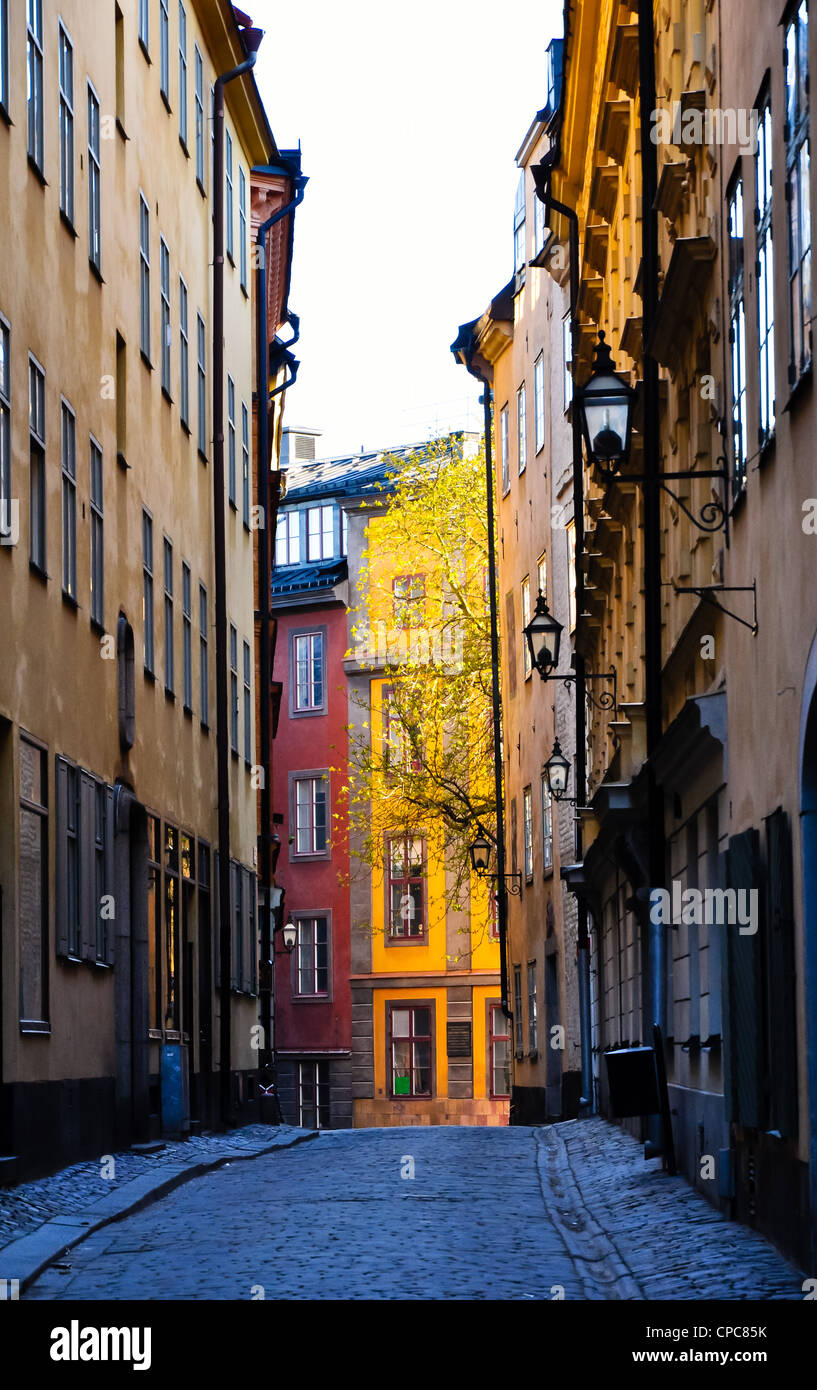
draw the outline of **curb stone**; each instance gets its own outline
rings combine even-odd
[[[534,1131],[537,1144],[537,1159],[543,1198],[547,1209],[577,1267],[588,1300],[644,1300],[645,1294],[627,1267],[607,1234],[591,1215],[583,1199],[570,1163],[565,1142],[555,1126],[548,1126]]]
[[[154,1203],[185,1183],[237,1160],[250,1160],[318,1138],[319,1130],[300,1132],[254,1149],[232,1148],[210,1158],[202,1159],[188,1165],[176,1163],[164,1166],[161,1175],[144,1174],[89,1206],[85,1212],[56,1215],[36,1229],[0,1248],[0,1280],[17,1280],[21,1293],[53,1262],[93,1233]]]

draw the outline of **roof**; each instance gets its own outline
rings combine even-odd
[[[295,565],[273,570],[271,578],[271,592],[273,596],[280,596],[307,591],[322,591],[330,589],[344,580],[347,576],[347,562],[345,556],[327,561],[305,565]]]
[[[318,460],[308,460],[290,464],[285,471],[287,487],[280,507],[318,497],[349,497],[382,490],[395,460],[406,460],[413,454],[428,447],[428,440],[421,443],[397,446],[391,449]]]

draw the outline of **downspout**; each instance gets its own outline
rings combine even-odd
[[[254,69],[262,34],[257,30],[246,30],[243,35],[245,42],[256,46],[245,61],[217,77],[214,85],[213,216],[213,381],[212,385],[215,601],[218,833],[219,861],[218,883],[220,990],[220,1111],[222,1123],[228,1128],[232,1120],[231,1083],[231,966],[230,837],[227,628],[224,454],[224,86]]]
[[[271,596],[269,475],[270,471],[269,418],[269,348],[267,330],[266,238],[272,227],[295,209],[303,198],[307,179],[299,176],[293,180],[296,191],[291,201],[263,222],[257,231],[256,327],[257,471],[257,502],[263,523],[258,532],[257,614],[259,622],[259,733],[262,774],[259,869],[262,893],[260,930],[259,1019],[262,1029],[263,1047],[259,1060],[261,1070],[271,1069],[273,1061],[273,969],[271,901],[272,876],[271,861],[272,814],[271,803],[271,723],[270,702],[271,656],[270,621]],[[293,342],[300,332],[297,320]]]
[[[595,1108],[592,1063],[592,1032],[590,978],[590,942],[587,904],[582,896],[577,895],[577,963],[581,1052],[581,1082],[580,1111],[591,1114]],[[577,362],[579,342],[578,307],[580,280],[579,253],[579,225],[577,212],[553,197],[549,177],[543,200],[547,216],[552,209],[565,218],[569,228],[571,340],[573,363]],[[587,792],[586,748],[586,689],[584,657],[577,650],[572,658],[576,677],[575,738],[576,794],[580,804],[586,804]],[[573,507],[577,557],[582,553],[584,546],[584,486],[581,426],[579,412],[574,403],[571,413],[572,436]],[[584,569],[576,564],[576,610],[578,623],[584,610]],[[574,821],[574,847],[577,864],[583,860],[582,821],[577,811]]]

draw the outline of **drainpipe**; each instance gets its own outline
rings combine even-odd
[[[228,1128],[232,1120],[231,1081],[231,962],[229,750],[224,455],[224,87],[253,69],[263,34],[261,30],[247,29],[242,32],[243,42],[252,50],[245,61],[216,78],[214,89],[213,216],[213,319],[212,342],[213,376],[212,390],[215,601],[218,831],[219,863],[218,881],[220,990],[220,1110],[222,1123]]]
[[[263,222],[257,231],[256,323],[257,475],[257,501],[263,523],[258,532],[258,567],[257,612],[260,625],[259,642],[259,731],[262,774],[259,871],[262,891],[260,934],[259,1020],[262,1028],[263,1048],[259,1061],[262,1070],[271,1068],[273,1060],[273,971],[271,895],[272,882],[271,857],[272,818],[271,799],[271,727],[269,682],[271,675],[270,607],[271,603],[269,473],[270,454],[269,437],[269,348],[267,326],[266,238],[272,227],[295,209],[303,199],[307,179],[299,175],[293,179],[295,195],[287,204]],[[299,335],[299,319],[295,319],[293,343]]]
[[[577,896],[577,963],[581,1052],[581,1093],[578,1107],[584,1115],[594,1111],[590,974],[590,944],[587,903],[581,896]],[[579,226],[577,213],[552,196],[549,178],[543,200],[547,214],[552,209],[564,217],[569,227],[571,341],[574,364],[578,359],[579,336],[578,332],[579,264]],[[575,753],[577,800],[586,805],[587,789],[586,750],[586,689],[584,657],[576,650],[573,660],[575,674]],[[572,411],[572,448],[573,506],[577,557],[584,550],[584,487],[581,427],[579,412],[575,405]],[[577,864],[583,859],[583,839],[581,818],[577,811],[574,820],[574,847]],[[576,613],[582,615],[584,604],[584,570],[576,564]]]

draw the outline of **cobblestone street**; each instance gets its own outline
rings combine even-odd
[[[44,1272],[22,1296],[27,1299],[488,1299],[801,1299],[802,1276],[757,1234],[725,1221],[681,1179],[666,1179],[656,1164],[644,1164],[635,1140],[598,1120],[543,1129],[462,1127],[357,1130],[322,1133],[317,1141],[223,1167],[180,1187],[145,1209],[93,1233]]]

